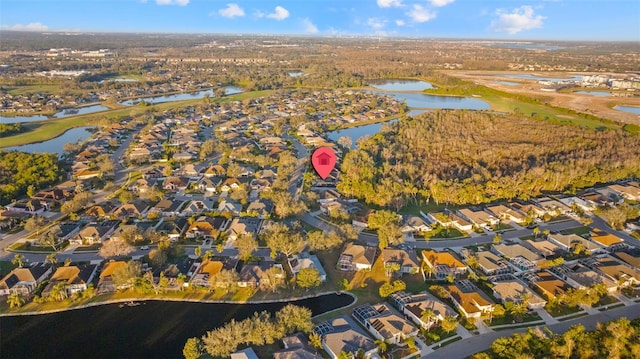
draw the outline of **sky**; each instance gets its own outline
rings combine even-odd
[[[519,40],[547,40],[640,41],[640,0],[427,0],[0,0],[0,28],[4,30],[45,31],[208,33],[282,34],[324,36],[346,36],[359,35],[389,37],[465,38]]]

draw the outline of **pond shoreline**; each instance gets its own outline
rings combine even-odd
[[[32,316],[57,313],[84,309],[112,304],[129,303],[137,303],[149,301],[172,302],[202,303],[205,304],[222,304],[245,305],[251,305],[271,303],[279,303],[296,301],[315,298],[327,295],[348,295],[353,298],[353,302],[347,306],[354,305],[357,299],[355,295],[349,292],[337,291],[332,292],[324,292],[298,297],[293,297],[278,299],[271,299],[252,301],[246,301],[242,302],[229,300],[203,300],[184,298],[157,297],[143,298],[126,298],[103,301],[64,308],[39,311],[20,312],[12,313],[0,313],[0,318],[5,317]]]

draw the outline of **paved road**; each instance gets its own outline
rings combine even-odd
[[[468,238],[453,240],[410,241],[405,243],[416,248],[432,248],[436,249],[440,248],[461,247],[493,243],[493,233]],[[582,224],[574,220],[569,220],[550,224],[540,224],[541,231],[548,229],[551,231],[559,231],[582,226]],[[335,230],[335,227],[328,223],[317,218],[310,214],[305,214],[302,218],[303,221],[315,227],[327,231]],[[514,239],[532,234],[532,229],[524,229],[507,231],[502,234],[503,240]],[[378,240],[376,235],[360,233],[358,240],[377,246]]]
[[[640,247],[640,240],[636,239],[625,232],[615,230],[607,225],[606,221],[599,216],[593,215],[592,217],[593,221],[591,225],[592,227],[601,229],[614,234],[618,236],[624,240],[627,244],[631,244]]]
[[[521,328],[517,329],[498,331],[472,337],[473,338],[464,339],[437,350],[421,358],[464,358],[478,352],[487,350],[490,346],[497,338],[509,336],[516,332],[524,332],[528,328]],[[594,330],[597,324],[613,320],[622,317],[626,317],[631,320],[640,317],[640,302],[633,305],[617,308],[596,314],[578,318],[546,326],[555,333],[562,333],[567,331],[572,325],[581,324],[585,326],[586,330]]]

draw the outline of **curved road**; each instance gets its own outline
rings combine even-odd
[[[525,332],[528,328],[521,328],[517,329],[497,331],[476,336],[458,341],[437,350],[421,358],[464,358],[473,354],[489,349],[490,346],[497,338],[509,336],[517,332]],[[633,305],[617,308],[596,314],[569,320],[556,324],[541,326],[548,328],[555,333],[562,333],[567,331],[572,325],[581,324],[588,330],[595,330],[597,323],[607,322],[621,317],[625,317],[631,320],[640,317],[640,302]]]

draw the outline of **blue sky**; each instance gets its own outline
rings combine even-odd
[[[463,38],[557,40],[609,40],[640,41],[640,0],[546,0],[542,1],[496,0],[244,0],[1,0],[0,5],[0,27],[7,30],[55,31],[177,32],[186,33],[243,33],[315,35],[364,35]]]

